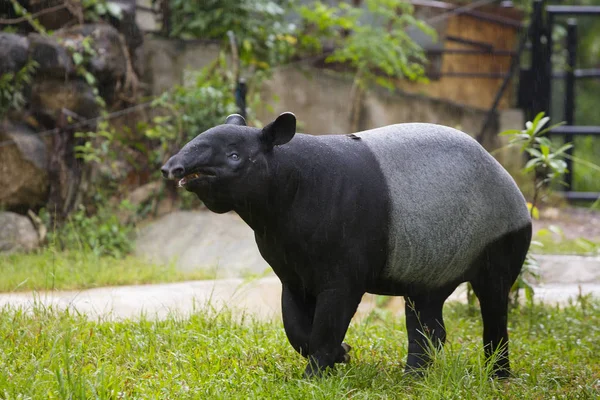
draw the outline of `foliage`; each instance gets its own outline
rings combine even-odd
[[[93,252],[74,249],[67,251],[62,251],[56,246],[51,246],[32,253],[22,253],[0,256],[0,274],[3,278],[0,282],[0,292],[62,290],[77,290],[107,286],[176,282],[189,280],[210,279],[214,278],[214,272],[207,270],[181,271],[173,264],[164,265],[151,263],[145,260],[131,256],[127,256],[119,259],[109,256],[99,256]]]
[[[0,76],[0,120],[11,110],[19,110],[25,105],[26,101],[23,91],[31,82],[32,77],[38,65],[35,61],[29,60],[17,73],[9,72],[5,73]]]
[[[250,65],[259,69],[267,69],[271,66],[280,63],[290,55],[296,42],[293,33],[295,26],[285,21],[285,13],[291,4],[291,0],[206,0],[200,1],[178,0],[164,0],[169,2],[171,17],[171,36],[187,39],[196,38],[206,39],[227,40],[227,31],[232,31],[240,42],[240,59],[244,65]]]
[[[169,115],[160,117],[154,121],[154,125],[145,131],[147,137],[160,140],[166,146],[166,139],[176,146],[180,146],[184,144],[206,130],[216,125],[222,124],[226,115],[238,112],[234,95],[234,87],[231,77],[228,73],[225,54],[221,53],[216,61],[196,74],[187,85],[174,87],[171,91],[165,92],[158,98],[154,100],[153,106],[167,110]]]
[[[545,112],[541,112],[531,121],[527,121],[525,130],[506,130],[499,135],[510,136],[509,143],[520,147],[520,151],[528,153],[531,157],[523,169],[524,173],[533,172],[534,188],[532,207],[537,207],[537,203],[540,196],[545,189],[551,188],[552,184],[556,183],[563,184],[562,177],[567,171],[567,165],[565,160],[568,155],[566,151],[573,147],[571,143],[564,144],[563,146],[557,148],[555,144],[544,134],[558,126],[563,124],[561,123],[545,128],[544,128],[551,117],[545,117]]]
[[[423,65],[426,61],[423,49],[409,36],[410,28],[416,28],[434,37],[436,32],[424,23],[413,16],[413,7],[410,3],[400,0],[365,0],[366,8],[352,6],[343,2],[335,6],[329,6],[319,1],[307,6],[298,8],[307,32],[300,36],[300,43],[304,48],[319,52],[323,50],[323,39],[333,44],[333,52],[327,57],[326,62],[348,63],[356,72],[358,84],[364,87],[373,82],[392,89],[393,84],[383,77],[394,78],[406,77],[412,80],[422,78],[424,72]]]
[[[97,22],[110,16],[118,19],[122,19],[122,10],[119,4],[114,2],[110,2],[110,3],[105,0],[82,0],[81,5],[83,9],[84,17],[85,21]]]
[[[189,317],[174,313],[159,322],[146,319],[111,321],[104,318],[91,320],[75,311],[62,311],[37,305],[28,310],[6,307],[0,313],[0,398],[147,398],[234,399],[239,398],[314,399],[351,398],[355,399],[394,398],[419,399],[537,399],[542,398],[589,399],[598,397],[600,343],[597,339],[600,322],[600,303],[581,296],[577,301],[562,308],[547,306],[523,307],[509,316],[513,378],[507,382],[488,379],[482,355],[480,318],[470,318],[462,304],[449,304],[444,308],[449,342],[443,351],[436,353],[434,365],[422,379],[411,379],[403,374],[407,337],[403,319],[392,313],[380,313],[350,326],[346,340],[353,348],[350,365],[341,365],[327,378],[308,381],[300,378],[306,361],[289,345],[280,321],[260,322],[201,305]]]
[[[567,254],[586,255],[591,256],[600,255],[600,242],[580,237],[573,239],[567,239],[564,233],[560,227],[551,224],[548,228],[538,230],[535,237],[535,253]]]
[[[96,51],[93,47],[93,40],[92,36],[83,37],[80,42],[69,41],[65,41],[66,47],[72,58],[76,74],[85,80],[85,81],[92,89],[96,103],[101,107],[101,112],[105,112],[106,104],[103,98],[100,96],[96,78],[86,67],[91,59],[97,55]]]
[[[9,0],[13,7],[15,14],[25,18],[33,29],[41,34],[46,35],[47,33],[44,27],[40,24],[38,20],[32,17],[31,13],[29,13],[27,9],[20,4],[18,0]]]
[[[49,229],[48,240],[51,244],[60,249],[72,249],[92,253],[97,256],[108,256],[117,258],[124,257],[132,250],[132,235],[133,227],[125,224],[120,221],[113,208],[108,206],[103,200],[97,206],[94,214],[88,213],[84,206],[80,205],[77,211],[69,215],[64,225]],[[42,212],[41,218],[48,223],[50,216],[47,212]]]
[[[301,6],[298,10],[304,26],[304,31],[300,36],[300,47],[313,53],[322,51],[324,41],[332,45],[331,54],[324,60],[329,63],[339,63],[350,67],[354,74],[349,113],[351,131],[360,130],[359,121],[362,98],[368,89],[374,85],[380,85],[392,90],[395,86],[394,80],[404,77],[413,80],[424,79],[424,64],[426,60],[424,51],[409,35],[409,29],[418,29],[434,37],[435,31],[423,22],[413,18],[413,4],[399,0],[365,0],[366,9],[358,6],[352,6],[342,1],[333,7],[318,1],[309,6]]]

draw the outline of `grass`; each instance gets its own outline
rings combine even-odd
[[[345,340],[353,346],[351,364],[337,367],[327,378],[308,381],[300,378],[306,362],[289,346],[280,322],[239,321],[226,312],[217,313],[200,310],[187,318],[173,315],[162,321],[128,320],[117,322],[88,320],[82,315],[38,307],[31,310],[5,308],[0,313],[0,398],[75,398],[128,399],[132,398],[225,399],[267,398],[280,399],[333,399],[342,398],[365,399],[455,399],[459,398],[528,399],[591,399],[600,397],[600,303],[584,297],[563,309],[538,305],[513,312],[510,318],[512,363],[515,377],[506,382],[487,379],[482,353],[480,319],[469,315],[466,305],[450,304],[445,309],[449,342],[445,350],[437,354],[434,365],[422,380],[413,380],[404,376],[402,370],[406,349],[406,334],[403,319],[381,310],[360,323],[352,324]]]
[[[35,290],[51,290],[55,289],[66,290],[91,288],[104,286],[174,282],[189,280],[214,278],[214,274],[209,271],[180,271],[173,265],[163,265],[153,264],[141,259],[131,256],[119,259],[106,256],[97,256],[90,252],[74,251],[57,251],[51,248],[47,248],[28,254],[22,254],[0,255],[0,292]]]
[[[593,256],[600,255],[600,242],[590,240],[583,238],[570,239],[564,238],[558,238],[548,235],[538,235],[533,239],[542,245],[534,245],[532,248],[532,252],[538,254],[559,254],[563,255],[567,254],[574,255],[580,255]]]

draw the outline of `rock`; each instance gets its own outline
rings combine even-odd
[[[28,59],[29,43],[28,39],[26,37],[9,33],[0,32],[0,76],[8,72],[15,72],[21,69],[26,64]]]
[[[110,15],[109,22],[123,35],[131,54],[143,43],[143,34],[136,22],[136,13],[137,9],[136,0],[114,0],[106,2],[108,6],[117,6],[121,11],[121,18],[116,18]]]
[[[154,181],[141,186],[133,190],[127,197],[127,199],[132,205],[137,206],[147,202],[149,200],[159,192],[164,182],[158,181]]]
[[[48,37],[38,34],[29,34],[29,40],[30,44],[29,49],[29,56],[39,64],[36,75],[46,78],[53,77],[63,79],[74,74],[75,68],[71,56],[65,47],[52,37]]]
[[[32,223],[28,218],[12,212],[0,212],[0,253],[10,253],[18,251],[30,251],[39,246],[39,240],[37,232]]]
[[[160,263],[174,263],[176,267],[182,270],[204,270],[218,277],[233,277],[246,276],[250,274],[261,274],[272,271],[260,254],[256,245],[253,231],[234,213],[228,213],[220,215],[214,214],[207,211],[191,212],[178,211],[167,215],[150,223],[141,229],[136,242],[135,253],[139,256],[146,257],[152,261]]]
[[[106,24],[86,24],[64,29],[57,31],[55,35],[64,40],[64,46],[80,49],[80,44],[85,37],[92,37],[91,45],[96,54],[90,58],[88,65],[89,71],[101,82],[117,82],[123,79],[127,73],[126,57],[118,32],[114,27]]]
[[[41,114],[56,119],[60,114],[63,107],[85,118],[93,118],[99,116],[100,108],[97,102],[92,88],[84,82],[80,80],[36,80],[32,88],[31,105],[37,114]]]
[[[0,141],[12,140],[14,145],[0,147],[0,197],[0,207],[11,210],[17,210],[25,212],[30,208],[35,208],[43,206],[47,200],[49,184],[47,170],[47,153],[46,144],[32,131],[23,124],[14,125],[9,123],[3,123],[0,129]]]

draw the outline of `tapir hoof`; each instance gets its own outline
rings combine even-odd
[[[350,361],[350,356],[348,353],[350,352],[351,348],[352,347],[345,343],[342,343],[341,346],[343,350],[342,354],[341,355],[336,361],[336,363],[349,363]]]

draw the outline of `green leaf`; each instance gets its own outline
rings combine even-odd
[[[83,75],[84,78],[88,84],[93,86],[96,82],[96,79],[93,74],[87,71],[85,71]]]
[[[506,130],[500,133],[500,135],[504,136],[509,135],[521,134],[522,132],[521,130],[513,129],[508,129],[510,130]]]
[[[551,225],[547,228],[553,233],[562,237],[564,237],[564,233],[562,229],[559,226],[555,225]]]
[[[534,134],[538,133],[543,127],[550,119],[550,117],[545,117],[543,118],[542,118],[534,124],[535,127]],[[541,113],[537,115],[542,115],[542,113]]]
[[[109,3],[106,3],[106,7],[110,15],[120,20],[122,19],[123,12],[121,7],[119,4],[111,2],[107,2]]]
[[[82,54],[78,52],[74,52],[72,55],[73,63],[74,61],[75,65],[81,65],[84,60],[84,58]]]
[[[526,148],[525,150],[531,155],[538,158],[543,159],[544,157],[542,153],[537,149],[533,148]]]
[[[531,159],[526,163],[526,164],[523,169],[527,172],[532,170],[538,165],[539,161],[539,159],[535,158]]]
[[[558,154],[563,153],[572,148],[573,148],[573,144],[572,143],[568,143],[566,144],[565,144],[556,150],[555,151],[554,153]]]
[[[543,144],[539,146],[541,147],[540,148],[542,153],[544,157],[544,158],[548,158],[548,157],[550,153],[550,147]]]

